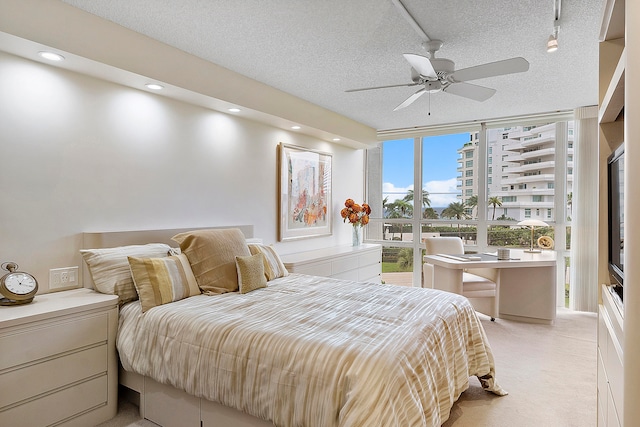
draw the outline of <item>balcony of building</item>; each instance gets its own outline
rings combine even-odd
[[[551,145],[555,146],[555,135],[538,135],[540,136],[524,138],[521,142],[522,147],[526,149],[527,147],[538,146],[547,146]]]
[[[555,166],[555,161],[545,161],[541,162],[533,162],[528,164],[524,164],[517,166],[507,168],[508,173],[525,173],[530,171],[546,169],[553,169]]]
[[[520,154],[523,159],[524,160],[538,157],[551,156],[555,156],[555,147],[548,147],[544,148],[541,148],[536,150],[524,151],[520,153]]]
[[[539,175],[520,176],[514,177],[510,177],[502,180],[501,183],[505,185],[514,185],[527,183],[528,184],[539,183],[540,186],[546,186],[548,182],[554,182],[554,174],[537,174]]]
[[[506,154],[503,160],[505,162],[520,162],[524,160],[521,153],[519,152],[511,152],[513,153]]]

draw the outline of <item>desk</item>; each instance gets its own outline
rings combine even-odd
[[[498,260],[496,256],[482,254],[478,254],[479,260],[462,261],[437,255],[424,255],[424,262],[434,266],[434,283],[439,283],[444,288],[454,288],[456,283],[461,283],[463,270],[489,278],[497,283],[498,291],[499,318],[534,323],[541,323],[552,324],[556,316],[556,251],[544,251],[540,253],[527,253],[522,250],[515,250],[511,249],[511,260]]]

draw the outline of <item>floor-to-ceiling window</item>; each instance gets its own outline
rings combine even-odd
[[[549,225],[535,229],[535,245],[542,234],[553,238],[562,263],[558,276],[562,284],[569,275],[563,273],[570,262],[568,248],[570,226],[573,122],[560,121],[543,123],[502,123],[498,126],[470,125],[460,131],[384,141],[369,151],[376,160],[368,162],[368,168],[380,168],[381,174],[368,172],[367,199],[381,201],[380,214],[374,217],[366,238],[383,244],[383,278],[384,282],[420,286],[423,237],[453,235],[463,238],[467,252],[494,251],[499,247],[526,248],[530,243],[529,229],[515,225],[523,219],[539,219]]]

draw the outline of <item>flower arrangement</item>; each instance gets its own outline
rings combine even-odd
[[[345,207],[341,211],[341,217],[343,218],[343,222],[348,222],[353,225],[353,227],[363,226],[369,223],[369,216],[371,213],[371,209],[369,205],[365,203],[361,205],[355,203],[353,199],[348,198],[345,202]]]

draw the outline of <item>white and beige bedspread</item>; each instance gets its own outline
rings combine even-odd
[[[467,387],[470,375],[481,377],[483,386],[497,394],[504,394],[495,381],[493,357],[482,326],[468,301],[460,296],[435,290],[360,283],[294,274],[269,282],[269,287],[244,294],[234,293],[211,296],[202,295],[154,308],[142,314],[139,302],[128,303],[121,311],[117,345],[123,367],[194,395],[232,407],[282,426],[439,426],[448,419],[451,405]]]

